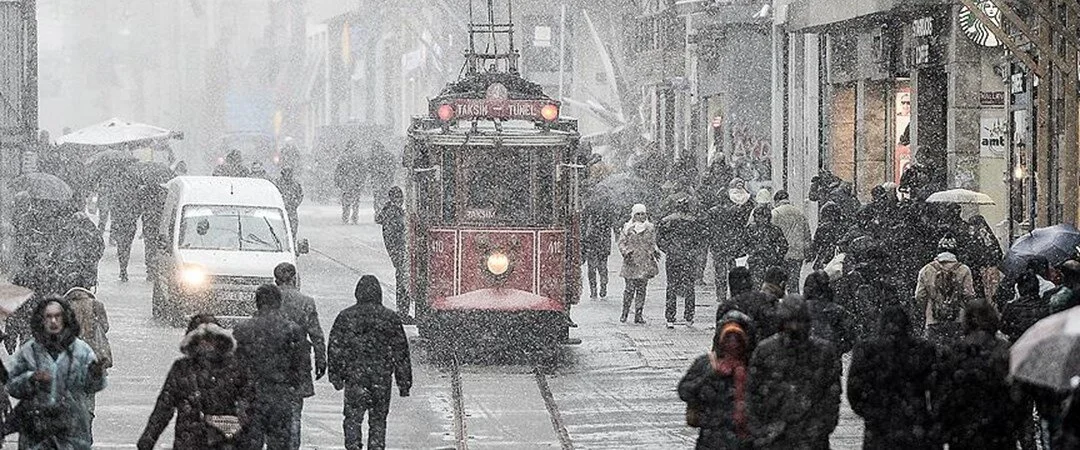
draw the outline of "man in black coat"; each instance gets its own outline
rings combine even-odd
[[[294,167],[287,166],[280,169],[280,177],[274,181],[275,184],[282,195],[293,236],[297,236],[298,224],[298,207],[303,202],[304,196],[303,186],[296,180]]]
[[[714,258],[714,265],[717,302],[730,298],[728,294],[729,287],[726,282],[729,270],[735,266],[734,260],[745,253],[747,223],[754,207],[750,194],[745,188],[745,183],[742,179],[736,178],[730,181],[729,188],[722,197],[707,200],[707,226],[709,233],[707,241]],[[734,288],[732,288],[731,297],[735,296]]]
[[[1000,326],[999,315],[989,302],[979,299],[966,304],[962,314],[963,338],[945,348],[935,371],[937,375],[932,399],[934,412],[939,421],[943,441],[952,449],[1015,449],[1025,420],[1030,420],[1031,405],[1026,403],[1019,386],[1009,385],[1009,343],[995,336]]]
[[[408,343],[400,317],[393,311],[383,306],[381,288],[376,277],[365,274],[359,281],[355,290],[357,304],[342,311],[336,319],[330,333],[328,351],[329,377],[336,390],[345,390],[344,427],[346,449],[361,449],[361,426],[366,412],[369,419],[368,447],[373,450],[385,448],[386,421],[389,412],[392,378],[397,382],[400,396],[407,397],[412,384],[412,374]]]
[[[702,247],[700,243],[704,234],[701,224],[691,212],[690,197],[682,197],[674,205],[675,212],[663,218],[658,226],[658,248],[666,254],[666,273],[667,279],[665,315],[668,329],[674,328],[677,309],[677,297],[681,294],[684,298],[684,317],[689,327],[693,324],[695,309],[695,297],[694,288],[696,257]]]
[[[399,187],[395,186],[389,189],[389,199],[378,213],[375,219],[376,223],[381,225],[384,245],[395,269],[396,297],[397,311],[402,320],[403,324],[414,324],[415,320],[409,315],[411,303],[408,296],[409,268],[407,254],[407,243],[403,192]]]
[[[256,289],[255,298],[257,310],[252,319],[235,326],[234,336],[237,342],[236,357],[239,366],[247,369],[249,379],[254,385],[256,398],[255,413],[256,438],[259,443],[265,442],[268,449],[291,449],[294,406],[300,396],[304,380],[310,374],[309,351],[304,329],[289,319],[282,310],[282,294],[275,285],[262,285]]]
[[[749,370],[749,398],[748,405],[751,427],[755,440],[755,448],[763,450],[798,449],[828,449],[830,435],[838,424],[841,389],[841,359],[830,343],[811,337],[811,317],[807,304],[800,295],[787,295],[776,309],[782,331],[761,342],[752,355]]]
[[[327,366],[325,340],[314,299],[300,291],[297,285],[297,269],[292,263],[283,262],[274,268],[275,283],[279,287],[282,297],[282,310],[289,319],[304,329],[306,336],[306,346],[310,346],[313,353],[315,372],[315,380],[320,379],[326,374]],[[293,407],[292,440],[292,449],[299,449],[300,443],[301,417],[303,406],[303,399],[314,396],[313,380],[308,369],[303,379],[302,385]],[[310,361],[306,355],[305,360]]]
[[[775,315],[778,298],[774,295],[754,288],[751,274],[747,267],[732,267],[728,274],[728,283],[730,287],[732,297],[721,302],[717,310],[716,322],[718,327],[724,315],[733,310],[739,311],[753,319],[756,330],[756,339],[760,341],[774,334],[779,330]],[[777,270],[779,274],[784,275],[783,270]]]
[[[341,202],[342,206],[342,222],[356,224],[358,219],[358,211],[361,191],[367,174],[363,159],[355,142],[349,141],[335,171],[334,180],[335,186],[342,190]]]
[[[935,348],[925,340],[913,336],[911,320],[907,310],[900,306],[894,305],[883,310],[875,338],[857,344],[853,352],[847,383],[847,395],[853,411],[865,420],[863,439],[865,449],[941,449],[933,433],[933,419],[927,398],[932,389],[932,378],[936,356]]]

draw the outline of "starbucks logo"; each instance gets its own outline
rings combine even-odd
[[[1002,44],[983,22],[965,6],[960,9],[959,18],[960,26],[966,35],[974,42],[979,45],[987,47],[997,47]],[[1000,28],[1001,24],[1001,15],[1000,10],[996,7],[992,1],[986,0],[977,1],[977,6],[989,17],[994,24]]]

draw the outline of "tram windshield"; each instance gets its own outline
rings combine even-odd
[[[552,207],[554,199],[553,185],[554,167],[554,155],[546,149],[532,148],[504,148],[495,149],[466,149],[460,153],[461,170],[459,184],[448,180],[448,189],[455,184],[462,190],[460,197],[462,207],[460,211],[449,211],[449,219],[463,223],[533,226],[550,225],[553,221]]]

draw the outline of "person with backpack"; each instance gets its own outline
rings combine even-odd
[[[961,313],[968,302],[975,298],[972,273],[968,267],[956,260],[956,240],[947,234],[938,244],[938,255],[920,270],[915,295],[918,313],[925,314],[925,328],[928,340],[937,345],[943,345],[951,343],[960,337],[962,329],[960,319]]]

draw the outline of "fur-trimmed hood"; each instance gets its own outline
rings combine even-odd
[[[222,356],[230,356],[234,353],[236,346],[236,342],[231,331],[213,323],[205,323],[200,325],[185,335],[180,344],[180,349],[186,356],[195,357],[194,348],[201,339],[215,339],[215,346]]]

